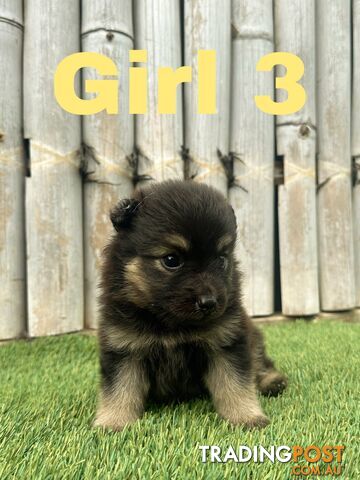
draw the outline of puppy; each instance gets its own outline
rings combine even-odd
[[[170,181],[148,186],[135,192],[133,199],[122,200],[109,215],[116,232],[105,251],[101,287],[99,337],[102,386],[95,425],[120,430],[137,420],[143,413],[147,400],[164,402],[185,400],[209,393],[219,415],[231,423],[252,427],[263,427],[269,422],[260,407],[255,388],[265,395],[278,395],[286,386],[286,378],[275,369],[273,362],[266,356],[262,337],[245,312],[241,302],[240,289],[240,277],[234,255],[236,236],[236,222],[233,210],[221,194],[209,186],[189,181]]]

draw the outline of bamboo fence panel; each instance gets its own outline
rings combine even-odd
[[[353,308],[355,304],[354,246],[353,241],[351,187],[350,125],[351,65],[350,38],[351,34],[350,11],[350,0],[334,0],[330,2],[323,0],[317,0],[316,5],[317,78],[318,170],[318,219],[321,309],[327,311],[343,310]]]
[[[356,305],[360,307],[360,0],[353,0],[353,79],[352,83],[353,87],[352,104],[352,153],[355,171],[355,184],[353,192],[353,205],[355,260],[356,286]]]
[[[28,328],[30,336],[46,335],[78,330],[83,327],[83,265],[81,179],[79,172],[80,126],[80,117],[66,112],[58,105],[54,96],[53,77],[58,63],[65,57],[79,50],[80,34],[80,10],[78,2],[50,0],[46,2],[39,0],[33,0],[26,3],[24,46],[24,119],[25,137],[29,139],[31,176],[26,180],[27,283],[28,307]]]
[[[223,155],[228,153],[229,145],[230,89],[231,25],[231,2],[224,0],[184,0],[184,37],[185,65],[192,66],[192,83],[185,84],[185,145],[189,152],[189,176],[196,181],[205,182],[217,188],[227,195],[227,177],[218,155],[218,149]],[[217,109],[217,114],[198,114],[198,53],[200,49],[216,51]]]
[[[305,66],[304,75],[300,82],[306,90],[307,100],[302,109],[290,115],[277,116],[277,154],[284,157],[284,183],[279,186],[279,237],[281,284],[282,312],[286,315],[311,315],[319,312],[318,264],[317,255],[316,190],[315,166],[316,151],[315,55],[315,0],[275,0],[275,40],[276,50],[290,52],[301,58]],[[287,97],[285,90],[276,89],[277,102],[285,101]],[[277,72],[280,77],[284,74],[282,66]]]
[[[274,189],[273,183],[274,159],[274,117],[264,113],[257,108],[254,99],[254,95],[267,94],[273,97],[273,74],[256,72],[256,65],[261,57],[273,51],[273,18],[272,1],[244,1],[237,0],[233,2],[232,19],[232,55],[231,126],[230,149],[234,155],[233,160],[234,184],[229,190],[229,198],[237,217],[238,229],[237,255],[244,273],[243,284],[244,301],[250,315],[268,315],[274,312]]]
[[[112,232],[109,211],[119,198],[130,196],[135,184],[180,177],[208,183],[227,195],[238,220],[237,256],[244,275],[242,287],[245,305],[251,317],[273,315],[277,267],[274,263],[275,211],[274,161],[276,152],[284,164],[283,184],[277,186],[282,312],[286,315],[314,315],[320,310],[333,312],[360,307],[360,0],[184,0],[117,0],[45,1],[0,0],[0,339],[14,338],[26,334],[32,337],[81,330],[85,326],[97,327],[97,298],[102,249]],[[79,50],[82,41],[82,51],[97,52],[111,58],[119,70],[119,114],[101,113],[82,117],[65,112],[54,97],[54,73],[60,61]],[[306,66],[302,80],[308,99],[300,112],[275,118],[256,108],[255,95],[269,95],[279,102],[286,100],[286,91],[274,90],[274,73],[255,71],[261,57],[274,51],[274,42],[277,51],[288,51],[300,57]],[[198,50],[216,50],[216,114],[198,114]],[[174,70],[184,65],[192,67],[192,81],[177,87],[176,114],[158,114],[158,67],[169,67]],[[134,115],[129,113],[130,67],[146,67],[147,113]],[[97,95],[84,91],[87,79],[106,79],[93,68],[84,68],[75,78],[76,93],[90,99]],[[129,63],[129,50],[147,50],[147,61]],[[286,69],[277,65],[275,75],[282,76]]]
[[[0,340],[19,336],[25,330],[25,271],[24,200],[24,170],[22,132],[22,53],[23,21],[22,0],[0,0],[0,56],[2,60],[0,64],[0,267],[1,277],[0,300]]]
[[[170,67],[175,70],[181,66],[181,35],[180,4],[179,0],[138,0],[134,3],[135,31],[135,45],[138,50],[147,50],[147,63],[143,65],[147,67],[148,88],[147,97],[147,114],[136,115],[136,143],[138,159],[138,179],[140,184],[150,180],[160,181],[172,178],[184,179],[184,163],[181,157],[181,147],[183,143],[182,85],[177,86],[176,114],[157,114],[158,94],[158,85],[157,76],[159,67]]]
[[[101,257],[103,248],[113,229],[109,217],[109,211],[118,200],[129,196],[133,190],[132,177],[132,169],[128,160],[134,148],[134,117],[129,114],[129,98],[128,51],[133,49],[133,33],[132,0],[119,2],[115,0],[100,1],[82,0],[82,50],[100,53],[112,59],[117,66],[119,73],[119,113],[111,116],[105,111],[83,117],[84,167],[84,250],[85,272],[85,321],[87,327],[93,328],[97,327],[97,289],[100,279]],[[103,78],[93,69],[85,68],[83,72],[83,80]],[[83,93],[83,98],[91,98],[90,94]]]

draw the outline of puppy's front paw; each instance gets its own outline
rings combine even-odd
[[[259,413],[254,413],[251,415],[244,415],[237,413],[233,413],[229,415],[223,414],[222,417],[226,420],[233,425],[241,425],[248,429],[259,428],[263,428],[270,423],[269,419],[260,411]]]
[[[259,415],[248,420],[244,423],[244,426],[248,429],[260,428],[259,429],[266,427],[270,422],[270,421],[267,417],[263,415]]]
[[[261,376],[258,387],[262,395],[269,396],[277,396],[283,392],[287,386],[287,378],[281,373],[275,370]]]
[[[107,412],[103,410],[99,410],[97,414],[95,419],[93,423],[93,427],[98,428],[96,427],[107,429],[114,431],[121,431],[127,426],[132,424],[138,420],[139,416],[135,414],[131,414],[128,412],[119,412],[115,416],[114,412]]]

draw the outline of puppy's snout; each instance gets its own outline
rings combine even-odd
[[[204,312],[205,313],[209,313],[215,309],[217,305],[217,300],[215,296],[213,295],[200,295],[197,300],[196,304],[200,310]]]

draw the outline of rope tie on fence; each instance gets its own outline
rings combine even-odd
[[[320,169],[319,170],[321,173],[323,177],[330,177],[332,178],[336,176],[348,176],[351,174],[351,170],[350,166],[348,167],[344,167],[340,165],[333,162],[327,161],[319,161],[319,165]]]
[[[180,158],[170,158],[172,159],[163,160],[160,162],[155,162],[150,160],[150,164],[149,167],[144,165],[143,169],[139,164],[139,176],[146,175],[146,177],[150,177],[155,180],[164,180],[169,177],[175,175],[179,174],[178,169],[182,167],[182,163]],[[166,170],[169,170],[171,175],[166,175]]]
[[[239,183],[245,179],[261,179],[273,183],[274,179],[273,178],[274,165],[272,164],[259,165],[261,166],[253,165],[245,165],[244,168],[246,168],[246,173],[239,175],[234,176],[236,182]]]
[[[44,145],[31,140],[30,146],[31,150],[31,169],[35,168],[39,166],[49,166],[61,164],[67,164],[79,169],[80,161],[79,149],[74,150],[65,154],[61,154],[50,147]],[[35,152],[41,155],[32,155],[34,151]]]
[[[350,178],[351,174],[351,170],[350,166],[348,167],[344,167],[340,165],[333,162],[320,160],[319,163],[318,178],[319,176],[318,186],[318,190],[324,186],[329,182],[335,179],[342,178]]]
[[[199,173],[195,172],[197,181],[202,181],[210,175],[217,176],[221,175],[222,176],[226,176],[223,165],[219,161],[213,162],[208,162],[199,158],[195,158],[191,156],[191,163],[196,165],[200,167],[203,171]]]
[[[96,154],[96,164],[98,165],[96,168],[96,172],[101,171],[103,170],[110,173],[115,174],[121,177],[125,177],[130,180],[132,179],[132,172],[124,167],[115,162],[111,159]],[[90,172],[89,175],[92,173],[96,173],[94,172]]]
[[[22,155],[23,151],[22,147],[15,147],[15,148],[4,150],[6,151],[0,152],[0,166],[4,166],[8,168],[25,169],[25,164],[21,161],[17,161],[17,157]]]
[[[288,184],[297,180],[299,180],[303,178],[308,178],[315,179],[316,177],[316,172],[314,167],[310,167],[306,168],[302,167],[297,164],[290,162],[286,161],[285,166],[285,184]]]

